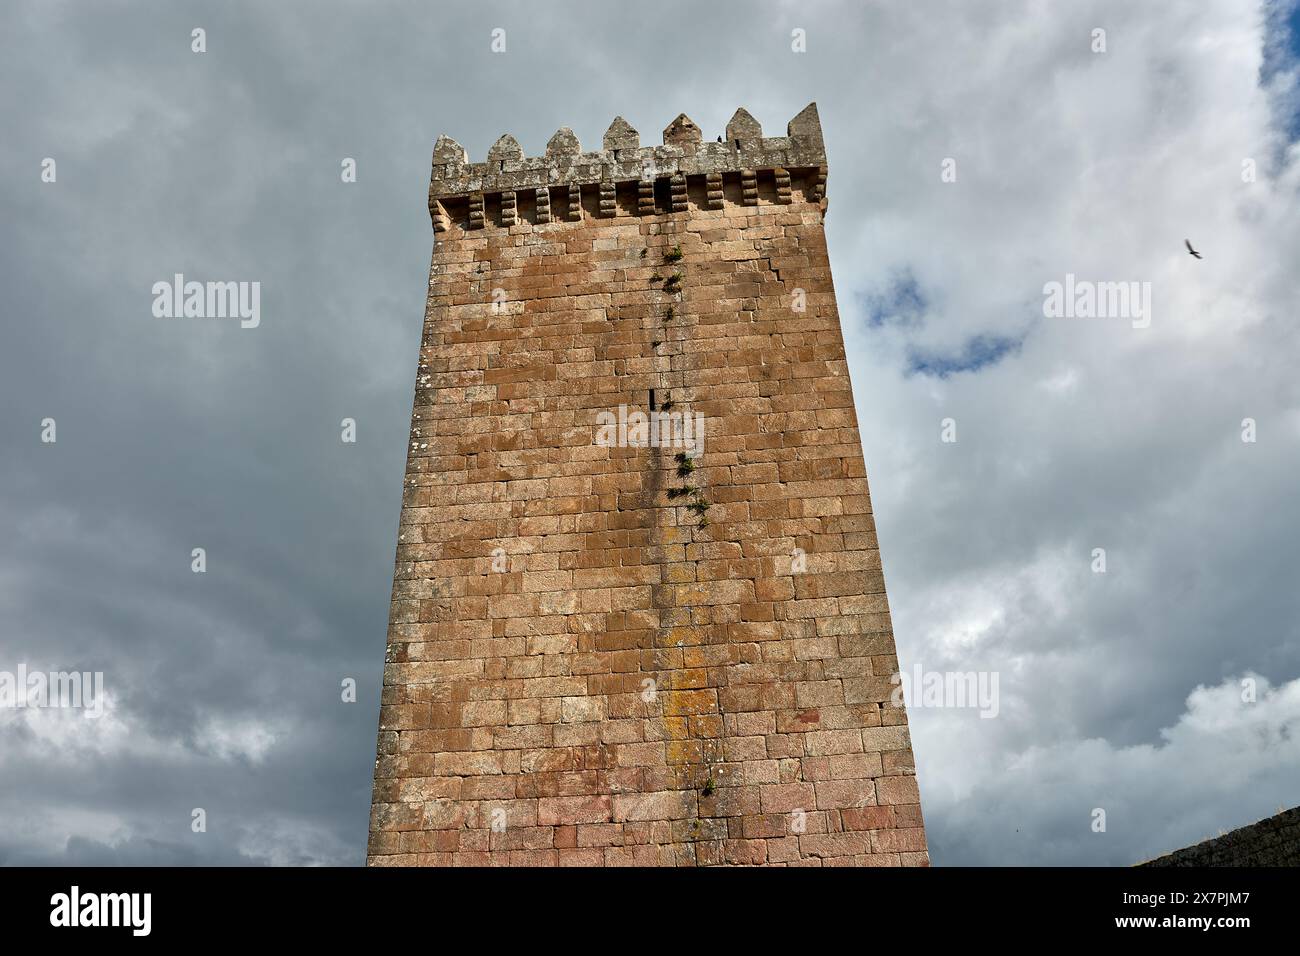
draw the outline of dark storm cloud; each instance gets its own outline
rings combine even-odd
[[[831,157],[829,237],[904,665],[1003,670],[1004,705],[997,721],[918,711],[912,720],[935,862],[1127,862],[1240,822],[1293,785],[1284,743],[1252,751],[1257,763],[1233,765],[1237,783],[1168,800],[1178,761],[1222,757],[1198,728],[1217,713],[1233,733],[1258,736],[1292,721],[1287,684],[1299,675],[1290,494],[1296,436],[1292,276],[1257,251],[1294,242],[1294,172],[1237,201],[1239,156],[1275,141],[1271,114],[1247,61],[1263,38],[1231,3],[1173,14],[1102,3],[1052,17],[1038,8],[956,4],[947,18],[906,8],[787,4],[31,4],[0,12],[0,83],[6,91],[0,152],[0,288],[6,290],[0,351],[0,666],[103,670],[113,709],[99,724],[68,714],[0,713],[0,863],[359,863],[363,860],[386,621],[404,457],[432,234],[425,205],[431,145],[445,131],[480,159],[504,131],[535,156],[564,124],[590,149],[619,113],[650,143],[683,110],[712,137],[743,104],[775,135],[809,100],[818,100]],[[1188,314],[1145,345],[1095,329],[1023,324],[1042,284],[1071,270],[1116,278],[1155,275],[1167,316]],[[153,317],[151,286],[178,273],[191,280],[261,282],[261,322]],[[1227,243],[1209,238],[1195,313],[1174,289],[1191,289],[1154,250],[1197,218]],[[1274,683],[1278,696],[1248,719],[1209,691],[1252,670]],[[1232,455],[1236,423],[1252,412],[1269,423],[1248,467]],[[1105,843],[1088,842],[1087,813],[1105,799],[1117,821]],[[1108,62],[1087,51],[1088,30],[1104,21],[1118,45]],[[961,367],[946,378],[907,374],[910,356]],[[1114,570],[1101,582],[1086,569],[1096,542],[1108,543]],[[958,407],[961,442],[939,446],[938,421]],[[1219,59],[1206,61],[1192,39],[1209,31],[1223,38]],[[882,293],[912,321],[877,320]],[[1225,350],[1229,314],[1254,323]],[[939,162],[957,156],[958,184],[939,184]],[[57,420],[57,444],[38,441],[43,418]],[[808,31],[808,54],[790,52],[793,28]],[[57,160],[58,183],[40,182],[42,158]],[[341,419],[357,420],[357,443],[340,442]],[[344,157],[358,161],[357,183],[339,181]],[[358,703],[339,701],[345,677],[357,679]],[[206,29],[207,53],[190,52],[192,28]],[[207,811],[208,833],[190,832],[192,809]],[[207,573],[190,572],[195,547],[207,549]],[[493,28],[506,29],[506,53],[489,51]],[[1197,169],[1159,157],[1204,156]]]

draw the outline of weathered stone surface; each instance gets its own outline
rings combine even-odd
[[[693,151],[694,145],[701,142],[702,134],[698,126],[687,116],[683,112],[663,131],[663,143],[668,146],[683,147]]]
[[[683,115],[668,126],[663,147],[640,147],[635,129],[616,118],[599,153],[583,153],[569,130],[556,133],[542,158],[528,158],[509,135],[497,141],[483,164],[470,164],[454,140],[438,140],[430,205],[436,235],[412,420],[391,607],[369,849],[371,865],[924,865],[928,859],[905,714],[890,703],[894,646],[823,228],[825,164],[815,106],[791,120],[788,137],[764,138],[756,120],[738,110],[722,143],[705,142]],[[602,413],[615,415],[631,411],[702,415],[704,444],[693,458],[674,445],[597,441]]]
[[[751,144],[762,139],[762,131],[761,126],[758,122],[748,111],[742,107],[737,109],[726,128],[726,140],[733,145],[742,143]]]
[[[580,144],[574,132],[567,127],[563,127],[553,135],[546,148],[546,154],[548,158],[559,158],[575,156],[581,152]]]
[[[488,155],[488,164],[510,161],[517,161],[523,158],[523,152],[520,145],[512,135],[504,134],[490,149]]]
[[[791,120],[786,137],[763,137],[760,124],[741,108],[728,125],[726,142],[704,142],[700,129],[682,113],[664,132],[664,146],[639,146],[639,133],[618,116],[605,134],[602,150],[584,153],[571,129],[563,128],[552,137],[542,157],[524,157],[513,137],[503,136],[489,153],[488,162],[470,163],[464,149],[449,137],[441,136],[434,151],[429,199],[434,200],[480,192],[490,195],[505,191],[520,191],[561,183],[592,185],[605,181],[621,183],[647,179],[647,171],[657,176],[704,177],[711,173],[735,173],[742,169],[769,170],[780,167],[795,172],[822,167],[827,163],[816,105],[812,103]]]
[[[1300,806],[1266,819],[1162,856],[1140,865],[1158,867],[1254,866],[1291,867],[1300,866]]]
[[[613,121],[604,135],[602,144],[605,151],[612,152],[618,150],[637,150],[640,146],[640,139],[639,134],[623,117],[617,116]]]
[[[468,153],[458,142],[442,134],[436,142],[433,152],[433,161],[436,168],[440,164],[463,165],[468,163]]]

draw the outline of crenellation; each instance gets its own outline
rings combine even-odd
[[[495,167],[503,169],[506,162],[517,162],[523,158],[523,152],[522,148],[515,138],[508,134],[503,134],[489,150],[486,165],[490,168]]]
[[[515,137],[505,133],[490,149],[485,163],[471,163],[461,144],[444,135],[435,144],[429,195],[431,219],[435,201],[481,193],[487,195],[534,190],[561,184],[598,187],[678,177],[704,180],[711,194],[723,175],[781,169],[811,176],[826,166],[823,138],[815,104],[811,104],[788,123],[786,137],[764,137],[759,123],[741,107],[728,123],[724,142],[704,142],[701,129],[683,113],[664,129],[662,146],[640,146],[640,134],[621,117],[616,117],[604,135],[600,151],[583,152],[577,136],[566,126],[552,135],[542,156],[527,157]],[[719,198],[710,194],[710,203]]]
[[[604,135],[602,143],[605,151],[614,154],[625,151],[634,152],[640,150],[640,135],[622,116],[616,116]]]
[[[561,127],[547,143],[545,156],[549,159],[557,159],[576,156],[581,153],[581,146],[575,133],[569,127]]]
[[[747,111],[742,107],[737,109],[726,128],[726,141],[737,148],[761,142],[763,138],[761,124]]]
[[[433,152],[433,161],[435,169],[441,165],[466,165],[469,161],[467,151],[457,142],[444,134],[439,137],[435,144]]]
[[[678,115],[663,132],[663,142],[665,146],[672,146],[680,148],[688,154],[695,152],[702,139],[702,133],[700,129],[687,115],[683,113]]]

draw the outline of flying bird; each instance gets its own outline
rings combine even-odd
[[[1202,259],[1203,258],[1200,253],[1195,250],[1192,246],[1189,240],[1185,239],[1185,244],[1188,251],[1190,255],[1198,259]]]

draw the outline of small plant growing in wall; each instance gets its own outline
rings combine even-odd
[[[670,499],[675,499],[691,495],[696,489],[692,485],[687,485],[681,488],[669,488],[667,494]]]
[[[670,293],[674,293],[680,290],[683,277],[683,273],[679,272],[674,272],[668,279],[664,280],[664,291]]]
[[[676,244],[672,250],[665,254],[664,258],[667,263],[675,263],[681,260],[684,255],[680,244]]]
[[[667,322],[671,321],[675,315],[675,308],[670,305],[667,310],[664,317],[664,321]]]
[[[687,506],[688,510],[699,516],[703,516],[707,512],[711,505],[707,500],[701,498],[691,502]]]
[[[677,463],[677,472],[679,477],[685,477],[691,474],[695,469],[694,463],[684,452],[676,454],[675,458]]]

